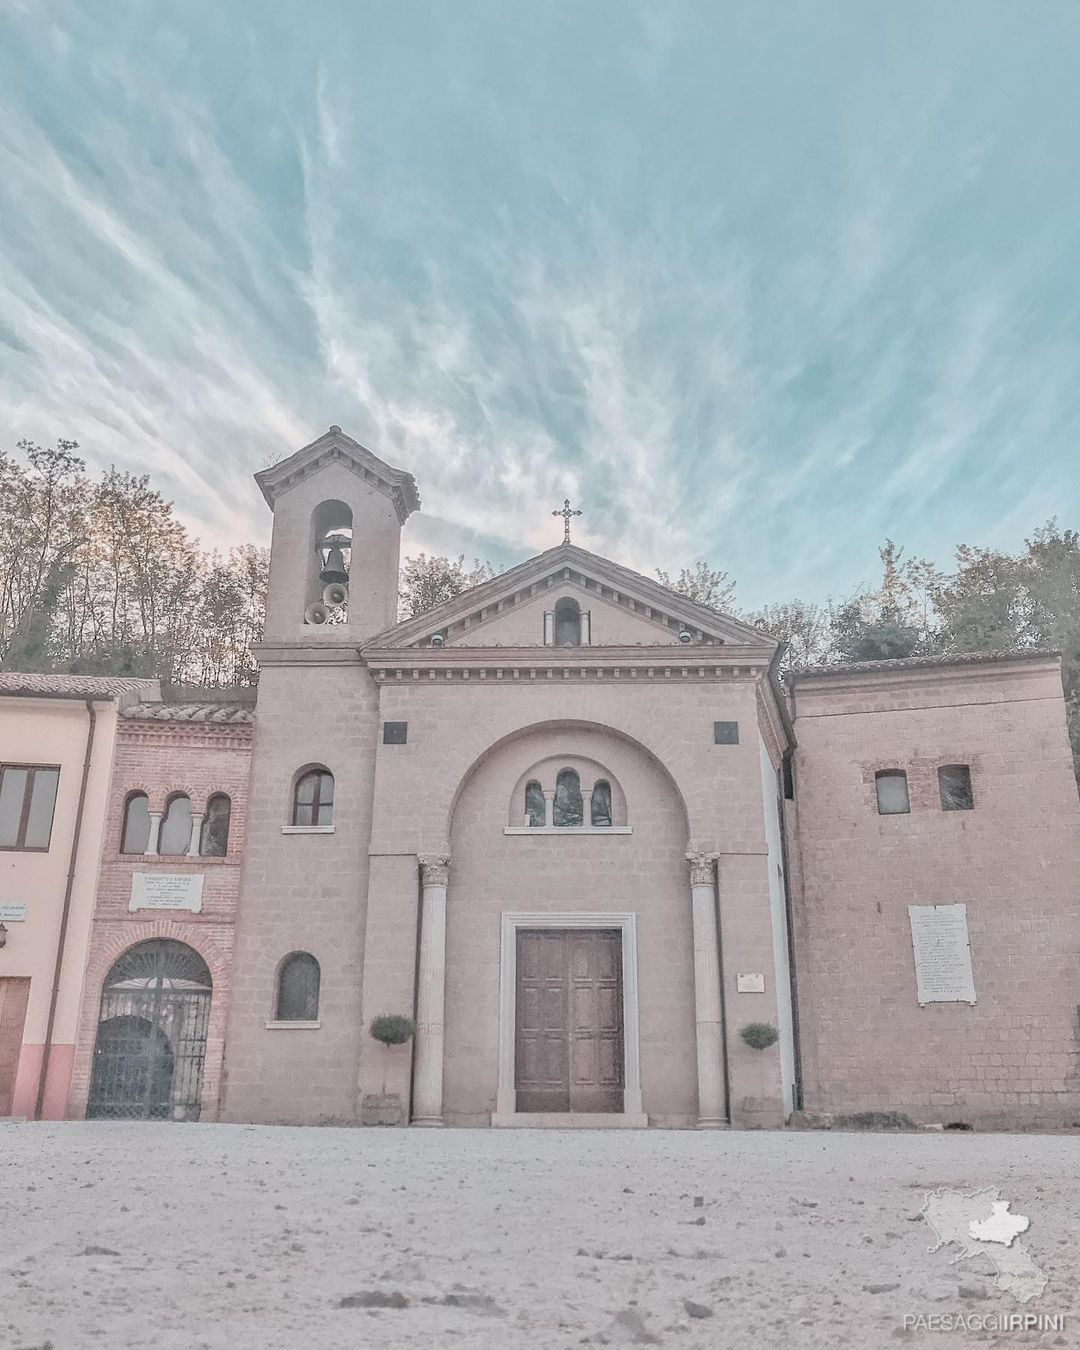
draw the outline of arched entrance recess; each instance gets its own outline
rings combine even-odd
[[[522,728],[491,746],[474,762],[453,798],[442,888],[443,932],[432,905],[431,942],[425,946],[426,900],[421,923],[420,979],[433,952],[431,986],[444,989],[439,1061],[429,1077],[438,1094],[438,1113],[446,1124],[600,1123],[685,1125],[696,1122],[699,1114],[695,1027],[695,948],[686,859],[689,831],[683,799],[666,766],[638,740],[605,725],[559,719]],[[574,773],[584,801],[568,823],[554,811],[560,775]],[[608,786],[613,809],[597,824],[588,800],[600,781]],[[422,1070],[425,1028],[418,1017],[416,1104],[424,1105]],[[535,782],[545,809],[530,816],[526,801],[526,785]],[[434,898],[437,882],[429,865],[423,874],[425,898]]]
[[[199,1113],[213,979],[203,958],[188,945],[171,939],[155,939],[134,945],[115,962],[104,982],[86,1118],[197,1120]]]

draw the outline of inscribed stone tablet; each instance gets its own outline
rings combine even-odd
[[[918,1000],[920,1004],[955,1001],[976,1003],[968,934],[965,903],[933,906],[908,906],[915,965]]]
[[[199,914],[202,909],[203,874],[172,874],[135,872],[132,877],[129,911],[144,909],[180,909]]]

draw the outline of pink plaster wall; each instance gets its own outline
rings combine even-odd
[[[671,628],[658,621],[652,621],[600,595],[594,590],[563,582],[542,591],[530,600],[521,602],[479,623],[472,623],[460,634],[451,636],[449,646],[460,645],[471,647],[500,646],[542,646],[544,642],[544,613],[553,610],[563,596],[575,599],[583,610],[591,614],[591,645],[662,645],[671,648],[675,643],[675,634]]]
[[[574,651],[574,666],[532,678],[464,678],[461,670],[394,674],[379,679],[380,719],[408,721],[407,745],[377,745],[372,836],[372,877],[383,858],[382,885],[371,888],[371,915],[378,914],[379,939],[368,931],[364,983],[379,982],[382,1007],[365,998],[366,1014],[412,1006],[418,880],[416,867],[389,862],[449,850],[448,952],[459,968],[453,978],[483,992],[483,1014],[467,1015],[459,992],[447,1016],[456,1015],[466,1042],[470,1025],[487,1019],[498,978],[499,913],[530,893],[549,905],[566,885],[578,904],[585,891],[616,909],[637,909],[647,930],[659,905],[677,944],[661,960],[683,962],[691,916],[687,845],[720,855],[720,913],[725,945],[724,974],[729,1023],[732,1119],[741,1124],[779,1124],[782,1118],[778,1051],[751,1051],[734,1034],[748,1020],[776,1020],[776,990],[770,977],[764,994],[738,994],[736,973],[772,970],[768,861],[759,755],[758,674],[701,676],[697,667],[676,665],[596,678],[584,653]],[[647,822],[677,805],[689,822],[676,849],[669,825],[661,827],[647,857],[645,838],[523,840],[502,835],[517,778],[552,745],[597,744],[609,755],[616,744],[637,798],[627,810]],[[461,1121],[483,1119],[494,1090],[493,1032],[485,1032],[487,1047],[475,1064],[458,1048],[443,1079]],[[667,1069],[654,1065],[647,1110],[675,1121],[693,1111],[682,1076],[687,1058],[695,1053],[692,1020],[686,1041]],[[651,940],[649,958],[641,957],[643,1016],[651,998],[662,997],[652,1035],[665,1044],[682,1014],[669,1000],[694,998],[690,965],[664,974],[678,978],[680,992],[660,996],[653,981],[659,957]],[[380,1091],[382,1065],[369,1038],[362,1038],[361,1085],[363,1092]],[[532,872],[538,856],[558,859],[551,899],[544,901]],[[739,745],[714,745],[714,720],[739,721]],[[463,941],[463,917],[476,928],[472,965]],[[619,844],[627,846],[629,865],[613,864]],[[387,959],[400,976],[387,982]],[[487,763],[501,766],[489,781]],[[594,842],[608,852],[588,852]]]
[[[447,1123],[486,1124],[495,1104],[498,1070],[501,917],[504,911],[631,911],[637,915],[638,965],[643,1103],[652,1124],[681,1125],[693,1122],[697,1112],[693,985],[693,954],[686,852],[687,825],[681,803],[665,772],[639,749],[599,730],[551,731],[527,734],[501,747],[472,774],[457,798],[451,837],[451,865],[447,907],[445,1110]],[[576,754],[598,762],[626,796],[630,834],[504,835],[508,800],[525,770],[539,758],[558,759],[560,750],[569,763]]]

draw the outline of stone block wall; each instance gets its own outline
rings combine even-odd
[[[378,700],[373,681],[348,647],[330,651],[264,654],[254,749],[242,898],[237,926],[234,988],[229,1027],[224,1119],[271,1123],[355,1122],[357,1118],[363,963]],[[318,1024],[302,1027],[274,1027],[277,975],[283,959],[293,952],[309,952],[320,963],[321,981]],[[290,832],[292,788],[299,771],[311,765],[325,766],[335,777],[334,831],[323,833]]]
[[[787,812],[796,888],[795,946],[806,1109],[815,1112],[903,1109],[919,1120],[1004,1127],[1070,1124],[1080,1120],[1080,1047],[1076,1017],[1080,995],[1080,811],[1068,744],[1058,661],[1044,658],[947,666],[916,663],[801,678],[794,684],[796,800]],[[966,904],[976,1003],[918,1003],[908,905]],[[955,763],[970,764],[975,809],[944,811],[939,800],[937,769]],[[878,815],[874,776],[881,769],[903,769],[908,774],[910,814]]]

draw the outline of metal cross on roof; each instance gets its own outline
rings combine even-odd
[[[583,514],[580,510],[571,510],[569,499],[564,499],[564,506],[562,510],[554,510],[551,514],[557,517],[561,516],[564,521],[564,543],[571,543],[570,526],[570,522],[572,518]]]

